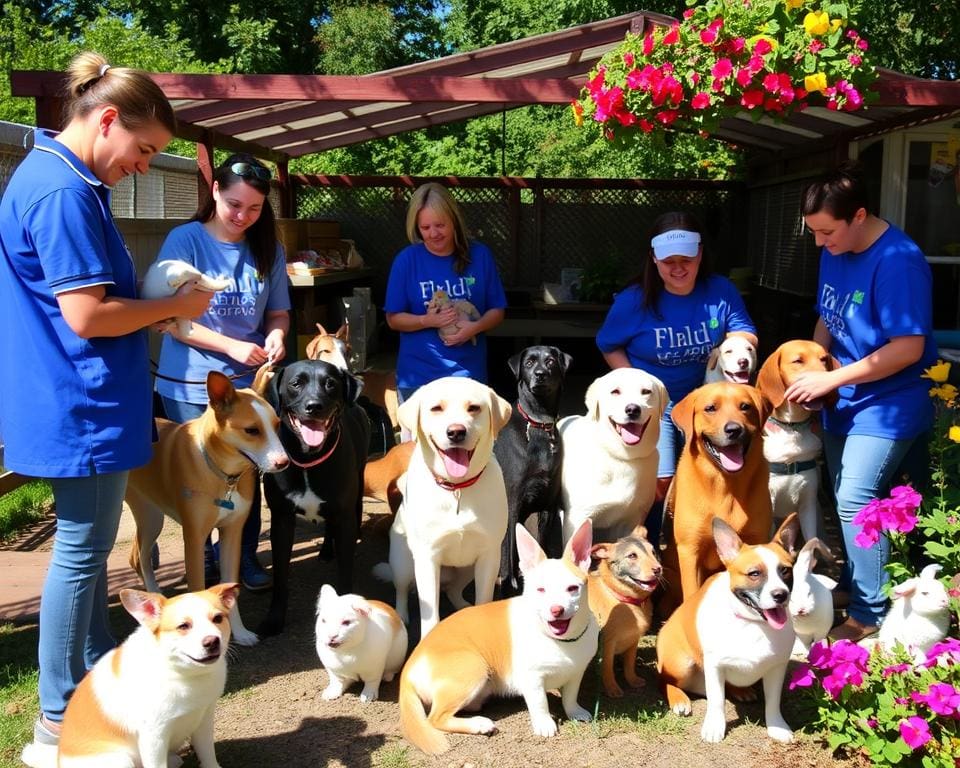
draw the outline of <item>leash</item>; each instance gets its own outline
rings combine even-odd
[[[158,365],[155,361],[151,360],[150,363],[153,369],[152,375],[156,378],[175,383],[198,385],[205,385],[207,380],[186,380],[168,376],[159,372]],[[247,376],[251,373],[256,372],[260,366],[254,366],[232,375],[226,375],[229,380],[236,380]]]
[[[342,432],[342,427],[338,426],[336,437],[334,444],[326,453],[317,459],[307,463],[301,463],[289,456],[290,462],[301,469],[308,469],[316,466],[326,461],[331,456],[338,446]]]
[[[232,496],[237,486],[239,481],[250,469],[250,466],[237,475],[229,475],[220,468],[212,459],[209,455],[202,441],[199,446],[201,454],[209,468],[226,483],[227,487],[226,494],[220,498],[214,498],[214,504],[219,507],[227,510],[231,510],[235,509],[235,505],[232,500]],[[245,458],[250,459],[244,453]]]

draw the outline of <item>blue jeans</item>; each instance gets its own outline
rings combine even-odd
[[[56,510],[57,526],[52,555],[41,598],[39,626],[39,694],[41,711],[53,722],[62,721],[68,699],[88,669],[104,654],[116,645],[110,630],[108,607],[107,559],[115,543],[129,473],[125,471],[78,478],[56,478],[51,480]]]
[[[889,578],[884,568],[889,559],[889,542],[884,535],[871,547],[865,548],[856,544],[854,540],[861,527],[851,523],[857,513],[872,500],[886,494],[916,438],[899,440],[861,435],[842,435],[826,432],[822,435],[828,474],[833,488],[846,551],[846,561],[840,584],[850,590],[849,616],[866,625],[878,625],[885,614],[886,600],[882,590]]]
[[[241,554],[255,557],[258,548],[261,525],[261,493],[259,480],[255,485],[249,514],[242,529]],[[164,412],[169,420],[180,423],[200,417],[206,410],[206,404],[198,404],[180,401],[161,396]],[[212,559],[212,538],[208,536],[206,545]]]
[[[684,435],[673,422],[671,416],[674,404],[671,400],[667,405],[663,415],[660,420],[660,433],[658,438],[657,447],[659,455],[657,473],[657,478],[672,477],[676,474],[676,467],[684,446]],[[648,540],[657,547],[662,528],[664,503],[656,500],[651,507],[644,524],[647,530]]]

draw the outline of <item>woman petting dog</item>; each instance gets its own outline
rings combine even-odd
[[[277,240],[273,212],[268,196],[272,172],[249,154],[233,154],[214,170],[211,193],[190,221],[170,231],[156,260],[175,259],[194,265],[204,274],[228,279],[230,286],[219,294],[188,336],[175,325],[169,326],[163,338],[156,389],[161,396],[167,419],[181,423],[201,416],[207,405],[206,377],[211,369],[230,375],[236,387],[250,387],[257,366],[283,359],[291,305],[283,251]],[[271,579],[256,557],[261,525],[261,494],[258,482],[242,535],[240,577],[244,587],[256,592],[270,587]],[[216,552],[208,539],[205,555],[205,569],[210,583],[220,581]]]
[[[634,367],[642,369],[660,379],[668,390],[669,402],[661,420],[656,500],[645,522],[651,542],[658,542],[662,515],[662,503],[674,474],[683,445],[683,436],[671,420],[673,405],[702,384],[711,350],[732,334],[742,335],[756,347],[756,329],[735,286],[727,278],[712,274],[704,255],[701,225],[691,213],[669,211],[656,219],[650,233],[651,248],[640,275],[618,294],[597,336],[597,344],[610,368]]]
[[[384,309],[388,326],[400,335],[397,369],[399,401],[407,400],[417,388],[436,379],[448,376],[466,376],[482,383],[487,383],[487,347],[484,333],[503,322],[507,301],[492,253],[484,244],[468,239],[464,215],[450,192],[438,183],[427,183],[415,189],[407,209],[406,232],[411,245],[400,251],[393,261],[387,285]],[[468,301],[476,308],[479,318],[474,320],[465,319],[454,306],[459,301]],[[444,292],[452,301],[437,312],[427,308],[437,291]]]
[[[802,404],[820,399],[833,390],[840,391],[837,405],[823,412],[825,459],[835,495],[847,555],[840,589],[850,589],[848,618],[831,631],[830,638],[857,641],[876,632],[887,605],[883,593],[890,547],[885,536],[868,549],[853,543],[859,528],[851,523],[857,512],[871,500],[882,495],[910,464],[920,467],[933,414],[923,370],[936,361],[936,346],[932,336],[932,281],[930,269],[920,248],[900,229],[867,211],[867,188],[855,167],[844,166],[809,184],[801,197],[801,208],[806,225],[821,248],[817,322],[813,336],[841,365],[836,370],[803,373],[784,391],[786,400]]]
[[[33,148],[11,177],[0,204],[0,314],[8,331],[0,336],[0,360],[7,375],[0,379],[0,420],[5,446],[4,465],[23,475],[49,479],[53,490],[57,525],[52,557],[41,597],[38,646],[40,715],[21,758],[29,766],[55,766],[60,727],[68,699],[88,669],[115,645],[108,619],[107,558],[115,542],[129,470],[149,462],[151,455],[152,404],[145,328],[170,317],[195,317],[207,310],[211,292],[183,292],[163,299],[139,300],[136,271],[110,211],[110,188],[128,175],[147,172],[151,159],[169,143],[175,129],[174,112],[161,90],[145,72],[111,65],[98,53],[84,52],[69,64],[64,95],[66,127],[59,133],[37,129]]]

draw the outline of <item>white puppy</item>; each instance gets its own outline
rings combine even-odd
[[[149,267],[143,281],[141,292],[143,298],[150,299],[167,297],[176,293],[183,285],[191,284],[194,290],[214,292],[226,289],[231,282],[227,279],[210,277],[202,273],[190,263],[180,260],[162,260],[154,263]],[[192,321],[180,317],[177,321],[178,330],[181,335],[187,336],[192,333]]]
[[[661,417],[668,401],[668,393],[660,380],[640,369],[620,368],[611,371],[593,382],[586,392],[587,415],[565,417],[558,424],[563,443],[563,462],[561,472],[562,506],[564,512],[563,535],[565,543],[584,520],[591,519],[597,541],[615,541],[643,522],[654,500],[658,459],[657,443]]]
[[[415,581],[420,605],[421,639],[438,623],[441,566],[458,568],[455,578],[445,583],[445,593],[457,609],[467,606],[461,590],[474,579],[477,605],[491,601],[500,563],[501,544],[507,528],[507,499],[502,472],[492,451],[494,439],[510,418],[511,405],[488,387],[465,377],[446,377],[423,386],[398,408],[399,424],[413,435],[416,444],[405,476],[397,483],[404,498],[391,528],[389,562],[396,591],[396,610],[405,623],[409,622],[407,603],[409,587]]]
[[[748,384],[757,366],[757,352],[753,344],[745,336],[731,335],[724,339],[722,343],[711,351],[708,361],[704,380],[704,384],[721,381],[727,381],[737,384]]]
[[[317,605],[316,638],[316,651],[329,676],[329,683],[321,696],[327,700],[335,699],[342,695],[346,687],[358,680],[364,682],[360,700],[364,702],[375,701],[378,697],[380,681],[391,681],[403,665],[408,646],[408,637],[406,629],[396,612],[389,606],[379,601],[366,599],[356,594],[338,595],[332,586],[324,584],[321,589]]]

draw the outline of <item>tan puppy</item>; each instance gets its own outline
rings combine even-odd
[[[769,538],[772,518],[767,465],[763,455],[761,428],[770,410],[768,401],[753,386],[714,382],[696,389],[673,407],[672,418],[685,435],[686,441],[665,505],[667,546],[662,555],[667,592],[657,608],[664,616],[697,590],[707,577],[722,570],[723,564],[718,556],[711,527],[714,515],[724,520],[748,543],[761,543]]]
[[[474,305],[470,301],[463,299],[452,299],[445,290],[436,289],[427,305],[426,310],[428,314],[438,314],[450,306],[457,312],[458,320],[438,329],[440,337],[453,335],[460,330],[459,322],[463,320],[474,321],[479,319],[481,315]],[[474,346],[478,343],[474,336],[470,340]]]
[[[426,753],[439,754],[450,747],[443,733],[490,734],[497,730],[493,721],[483,716],[457,717],[459,710],[478,709],[489,696],[523,696],[530,714],[534,735],[548,737],[557,734],[557,726],[549,712],[547,690],[559,689],[564,711],[569,718],[587,723],[591,714],[576,702],[581,680],[597,649],[598,625],[588,606],[586,569],[590,561],[591,528],[588,520],[573,534],[560,560],[549,559],[523,526],[516,525],[517,545],[524,586],[522,596],[464,609],[443,620],[415,649],[401,673],[399,697],[401,729],[406,738]]]
[[[221,581],[234,582],[239,580],[241,530],[250,508],[258,472],[279,472],[290,463],[277,435],[279,420],[273,408],[253,389],[236,389],[227,377],[212,371],[207,378],[208,406],[202,417],[180,424],[158,418],[159,438],[149,464],[130,472],[126,498],[137,524],[136,542],[130,557],[131,566],[140,573],[147,591],[160,592],[151,563],[150,551],[161,531],[167,515],[181,524],[183,534],[186,577],[189,590],[198,592],[204,588],[203,542],[215,527],[220,531],[220,557]],[[243,646],[257,643],[257,636],[244,627],[235,605],[231,617],[234,639]],[[260,368],[253,386],[261,386],[269,368],[269,363]]]
[[[445,566],[458,569],[457,576],[446,585],[445,592],[457,609],[467,606],[461,592],[471,579],[475,581],[477,605],[491,600],[499,568],[501,543],[507,526],[507,499],[502,473],[492,450],[494,439],[509,419],[512,406],[488,387],[465,377],[444,377],[423,386],[399,407],[400,424],[415,436],[415,445],[406,474],[399,486],[404,499],[391,526],[389,564],[396,591],[396,610],[406,624],[409,620],[407,601],[409,588],[415,580],[420,604],[421,640],[438,622],[440,570]]]
[[[601,629],[602,645],[602,681],[606,695],[615,698],[623,697],[623,691],[617,683],[614,674],[614,658],[621,655],[626,682],[632,689],[645,686],[645,681],[635,673],[639,639],[648,632],[652,621],[652,604],[650,597],[656,588],[662,570],[654,548],[647,539],[647,530],[639,525],[632,533],[612,544],[606,543],[594,545],[591,556],[599,560],[597,569],[589,574],[589,603]]]
[[[661,417],[668,401],[666,389],[658,379],[638,369],[620,367],[593,381],[585,395],[586,415],[567,417],[558,422],[563,444],[561,479],[564,542],[584,519],[591,519],[597,538],[615,540],[643,522],[654,500],[658,459],[657,443]]]
[[[203,768],[218,768],[214,745],[214,709],[226,683],[226,653],[230,638],[229,612],[235,607],[238,584],[220,584],[208,590],[181,595],[168,600],[161,595],[121,589],[120,600],[141,626],[121,645],[103,656],[83,679],[70,700],[65,713],[59,747],[59,768],[167,768],[169,755],[189,739]]]
[[[726,723],[724,704],[726,686],[745,688],[762,679],[765,702],[765,719],[768,735],[777,741],[792,741],[792,732],[780,713],[781,692],[795,634],[787,607],[790,591],[785,579],[790,575],[798,527],[796,516],[792,514],[769,543],[757,546],[745,545],[733,529],[721,519],[715,517],[711,525],[718,555],[727,570],[709,578],[696,593],[686,600],[661,628],[657,638],[657,662],[661,685],[669,707],[677,715],[691,715],[690,693],[707,697],[707,710],[701,731],[702,740],[719,743],[725,735]]]
[[[804,539],[816,538],[819,518],[817,504],[819,477],[818,459],[822,452],[822,442],[815,429],[813,414],[826,405],[835,404],[837,397],[835,392],[817,401],[801,404],[787,402],[784,398],[785,391],[801,373],[809,371],[827,371],[836,369],[837,363],[819,343],[807,340],[790,340],[781,345],[762,365],[756,385],[773,406],[773,412],[764,424],[764,454],[770,466],[770,491],[774,521],[782,520],[792,511],[797,510]]]

